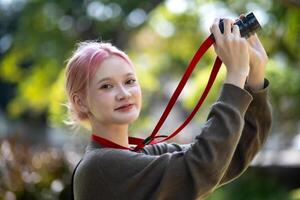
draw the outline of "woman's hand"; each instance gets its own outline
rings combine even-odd
[[[219,28],[219,19],[215,19],[214,23],[210,28],[211,33],[213,34],[215,39],[214,48],[216,53],[225,65],[227,70],[227,74],[225,82],[233,84],[239,87],[244,88],[245,82],[250,70],[250,66],[249,65],[250,61],[250,57],[247,40],[245,38],[241,38],[239,28],[237,25],[233,25],[234,21],[229,19],[224,19],[224,34],[222,34]]]
[[[266,65],[268,61],[268,57],[265,51],[265,50],[256,34],[255,34],[250,37],[247,40],[249,48],[250,60],[250,72],[247,81],[247,86],[248,84],[253,91],[261,89],[264,87],[264,81],[265,71]]]
[[[249,75],[247,81],[247,85],[249,85],[251,89],[255,91],[256,90],[262,89],[264,85],[264,81],[265,71],[266,65],[268,61],[268,57],[263,46],[260,41],[257,35],[255,34],[253,35],[247,39],[249,49],[250,59],[250,70]],[[238,17],[242,20],[245,16],[246,15],[242,14]]]

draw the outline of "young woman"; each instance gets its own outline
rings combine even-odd
[[[212,106],[206,122],[196,138],[194,143],[182,145],[174,143],[161,143],[153,145],[146,145],[140,153],[124,149],[108,148],[92,140],[88,145],[86,152],[74,175],[74,196],[76,200],[119,199],[139,200],[146,199],[164,200],[169,199],[190,200],[205,197],[215,189],[241,175],[264,143],[271,126],[271,110],[267,95],[269,84],[264,77],[266,64],[268,59],[264,49],[256,35],[252,36],[247,40],[240,37],[239,29],[231,19],[224,19],[224,34],[220,33],[217,19],[210,29],[214,36],[216,42],[214,46],[216,52],[226,66],[227,74],[218,99]],[[86,42],[80,44],[68,63],[66,73],[66,91],[70,107],[71,117],[76,121],[87,121],[92,127],[91,133],[96,137],[104,138],[123,147],[129,147],[128,138],[128,126],[138,118],[141,108],[141,90],[134,66],[126,54],[108,43]]]

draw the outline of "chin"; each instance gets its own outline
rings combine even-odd
[[[115,119],[114,122],[116,124],[121,124],[119,125],[124,124],[130,124],[134,122],[134,120],[135,122],[137,118],[133,119]]]
[[[139,115],[139,113],[134,113],[128,116],[119,116],[114,119],[115,123],[120,124],[128,124],[132,123],[138,119]]]

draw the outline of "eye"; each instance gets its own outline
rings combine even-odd
[[[131,79],[127,81],[126,84],[127,84],[131,85],[135,83],[137,81],[135,79]]]
[[[105,84],[101,86],[100,89],[108,89],[112,88],[112,85],[108,84]]]

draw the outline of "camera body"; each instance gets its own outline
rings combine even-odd
[[[261,29],[261,27],[258,21],[253,13],[251,12],[241,19],[237,19],[239,20],[234,23],[234,24],[239,26],[240,32],[241,37],[243,37],[247,38],[251,36],[253,34]],[[224,26],[223,19],[220,19],[219,26],[220,29],[223,34],[224,31]]]

